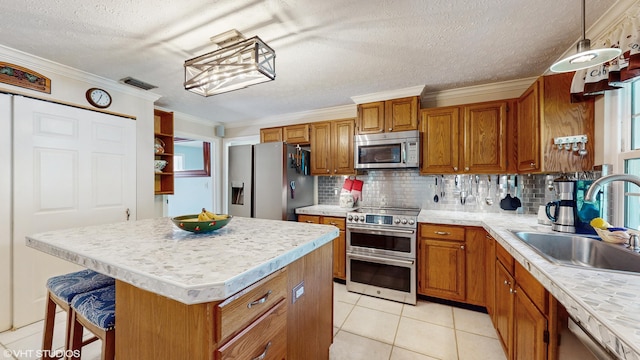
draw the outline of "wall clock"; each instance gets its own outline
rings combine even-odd
[[[105,90],[98,88],[92,88],[87,90],[86,94],[86,98],[89,103],[95,107],[103,109],[110,106],[112,101],[111,95]]]

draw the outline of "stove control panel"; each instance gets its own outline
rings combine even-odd
[[[346,217],[347,224],[355,224],[372,225],[392,227],[397,227],[416,228],[416,217],[412,216],[383,214],[359,213],[348,213]]]

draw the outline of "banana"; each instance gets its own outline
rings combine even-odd
[[[204,215],[207,219],[208,220],[203,220],[201,221],[216,220],[223,220],[228,218],[228,215],[219,215],[206,210],[207,209],[203,208],[201,214],[205,214]]]
[[[203,209],[203,211],[198,214],[198,221],[208,221],[212,220],[206,213],[205,209]]]

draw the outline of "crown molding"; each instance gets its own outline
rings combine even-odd
[[[225,128],[236,128],[253,126],[260,127],[266,127],[279,126],[309,122],[314,122],[328,120],[347,118],[355,118],[357,115],[357,109],[355,105],[345,105],[301,112],[272,116],[259,119],[240,122],[224,123]]]
[[[212,127],[215,127],[216,125],[220,125],[220,123],[209,120],[203,118],[188,114],[177,111],[171,109],[158,106],[154,106],[155,109],[168,112],[174,112],[174,120],[183,120],[188,122],[195,123]]]
[[[422,108],[461,104],[475,102],[514,98],[520,96],[538,77],[527,78],[479,85],[471,86],[448,90],[429,92],[422,94],[421,99]]]
[[[48,77],[51,73],[75,80],[103,87],[109,90],[117,91],[124,94],[140,98],[154,102],[159,99],[161,95],[129,86],[110,79],[105,78],[49,60],[18,50],[0,44],[0,54],[6,61],[14,64],[32,69]]]
[[[356,104],[360,104],[386,100],[393,99],[401,98],[420,95],[424,88],[424,84],[412,87],[386,91],[368,94],[352,96],[351,99]]]

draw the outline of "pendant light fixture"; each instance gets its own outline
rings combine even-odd
[[[184,65],[185,73],[185,79],[184,86],[186,90],[206,97],[248,87],[249,86],[275,79],[275,51],[268,46],[257,36],[247,39],[239,32],[234,29],[213,37],[210,40],[218,45],[220,49],[185,61]]]
[[[550,71],[558,73],[570,72],[602,64],[615,58],[621,54],[621,50],[617,48],[612,48],[590,49],[590,40],[586,39],[585,18],[585,0],[582,0],[582,40],[579,41],[577,45],[577,53],[555,63],[550,67]]]

